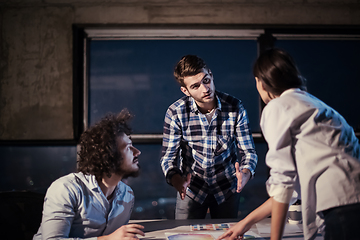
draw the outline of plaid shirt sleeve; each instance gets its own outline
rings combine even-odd
[[[255,170],[257,164],[258,158],[256,153],[254,144],[252,136],[247,115],[247,112],[240,103],[240,110],[239,115],[237,121],[235,134],[236,134],[237,143],[239,151],[239,157],[240,169],[248,168],[252,174],[252,178],[254,176]]]
[[[167,182],[171,185],[170,180],[173,175],[177,173],[182,174],[180,169],[178,167],[178,153],[180,149],[181,133],[181,129],[179,125],[179,121],[176,118],[176,114],[174,114],[174,110],[170,106],[166,113],[164,123],[163,133],[163,137],[162,156],[160,161],[163,173],[166,177]]]

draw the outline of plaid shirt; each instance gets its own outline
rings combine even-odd
[[[183,175],[191,174],[191,182],[187,190],[187,196],[202,204],[208,194],[213,194],[218,204],[223,202],[236,191],[237,179],[235,173],[235,162],[239,159],[241,169],[246,168],[250,170],[253,176],[257,162],[257,158],[246,112],[240,100],[222,92],[216,91],[217,103],[217,107],[211,121],[209,123],[204,114],[200,113],[193,98],[185,96],[174,103],[167,110],[164,121],[163,142],[161,165],[163,171],[169,184],[172,176],[176,173]]]

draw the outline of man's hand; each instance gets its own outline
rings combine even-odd
[[[187,179],[183,178],[180,174],[175,174],[171,179],[171,183],[179,193],[182,200],[184,200],[184,199],[186,195],[186,190],[187,188],[190,184],[191,179],[191,175],[189,172],[186,178]]]
[[[112,233],[108,235],[100,237],[97,238],[100,240],[111,240],[115,239],[120,240],[118,239],[125,240],[131,240],[140,239],[135,235],[138,234],[144,236],[145,236],[144,232],[140,229],[144,229],[145,228],[141,225],[137,224],[127,224],[129,225],[124,225],[122,226]]]
[[[240,166],[238,162],[236,162],[235,165],[237,181],[237,187],[236,192],[239,193],[241,192],[243,188],[246,184],[250,178],[251,174],[250,170],[245,168],[240,171]]]

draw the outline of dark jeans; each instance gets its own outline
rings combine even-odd
[[[337,207],[324,211],[325,229],[325,234],[324,239],[327,240],[360,240],[360,203],[357,204],[354,204]]]
[[[175,215],[175,219],[205,219],[208,209],[210,209],[210,215],[212,219],[219,218],[237,218],[240,198],[240,193],[235,193],[229,197],[226,201],[218,205],[213,195],[208,195],[205,200],[203,204],[196,202],[187,196],[182,201],[178,192],[177,197]]]

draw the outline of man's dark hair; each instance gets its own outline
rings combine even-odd
[[[176,80],[181,86],[186,87],[184,83],[184,78],[188,76],[193,76],[203,71],[203,69],[209,70],[204,60],[199,57],[195,55],[186,55],[181,58],[181,59],[177,64],[174,69],[174,76]]]
[[[96,176],[96,178],[101,178],[105,175],[111,177],[112,174],[120,171],[122,158],[117,147],[117,137],[124,135],[122,134],[130,135],[132,130],[128,124],[128,121],[133,117],[127,109],[123,109],[118,115],[111,113],[108,114],[97,123],[85,131],[80,138],[80,150],[78,153],[77,170],[85,174],[91,174]]]
[[[304,77],[302,77],[294,60],[290,55],[290,54],[283,50],[278,48],[272,48],[263,52],[258,58],[255,63],[253,68],[253,72],[254,76],[265,83],[268,91],[275,95],[279,96],[283,92],[288,89],[293,88],[298,88],[306,90],[306,81]]]

